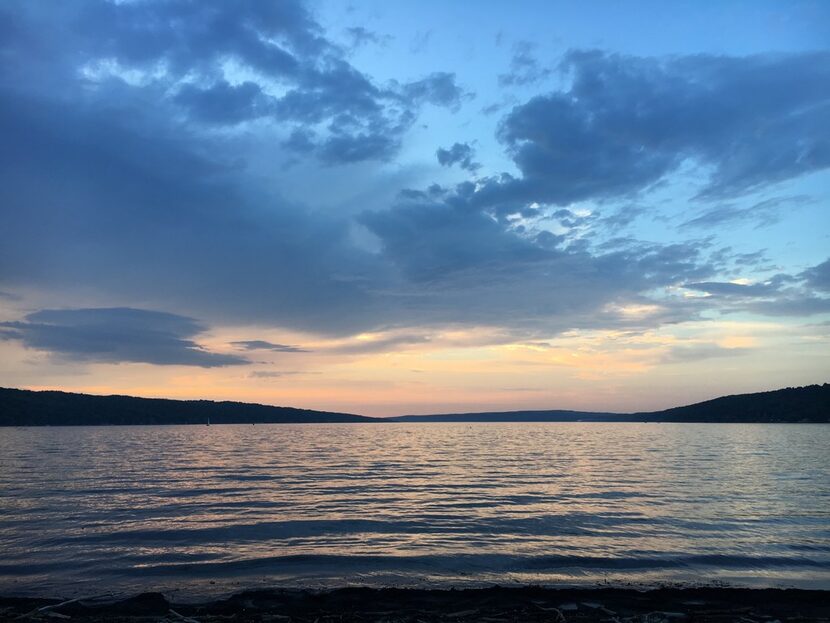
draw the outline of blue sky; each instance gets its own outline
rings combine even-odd
[[[419,3],[357,2],[187,2],[86,0],[73,3],[11,1],[0,7],[0,160],[0,379],[4,385],[161,396],[227,398],[378,414],[500,408],[651,409],[736,392],[826,381],[830,370],[830,215],[830,9],[825,2]]]

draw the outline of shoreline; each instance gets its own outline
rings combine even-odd
[[[662,423],[830,423],[830,383],[825,383],[744,394],[720,396],[700,402],[650,411],[619,411],[534,408],[377,417],[341,412],[233,401],[155,398],[120,395],[100,395],[48,390],[37,391],[0,387],[0,426],[173,425],[296,423],[421,423],[547,422]]]
[[[287,589],[246,590],[225,598],[194,602],[170,600],[161,593],[143,593],[123,599],[90,596],[65,601],[47,598],[0,597],[0,621],[23,620],[69,620],[82,623],[157,621],[186,621],[204,623],[220,621],[302,623],[401,623],[464,622],[507,623],[517,621],[556,623],[570,622],[599,623],[718,622],[735,621],[753,623],[795,620],[809,623],[830,620],[830,590],[812,590],[785,588],[679,587],[671,586],[642,589],[598,586],[587,588],[562,588],[531,586],[514,587],[492,586],[485,588],[381,588],[353,587],[328,590]]]

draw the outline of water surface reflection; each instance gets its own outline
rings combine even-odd
[[[718,580],[755,585],[788,585],[830,588],[830,426],[557,423],[555,424],[386,424],[41,428],[0,429],[0,592],[50,592],[102,588],[161,588],[216,581],[215,587],[266,584],[339,585],[349,583],[582,582],[611,581]]]

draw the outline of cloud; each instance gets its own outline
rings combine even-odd
[[[255,371],[250,373],[249,378],[280,378],[286,376],[290,376],[298,374],[301,374],[301,372],[295,371]]]
[[[722,313],[742,311],[774,316],[808,316],[830,312],[830,299],[818,295],[809,288],[822,289],[811,281],[811,273],[808,271],[798,276],[779,273],[767,281],[751,284],[728,282],[702,282],[684,284],[684,288],[706,293],[718,301],[718,310]],[[806,278],[806,288],[803,282]]]
[[[306,350],[295,346],[281,344],[277,344],[262,340],[246,340],[242,341],[235,341],[230,343],[233,345],[246,350],[269,350],[277,352],[289,352],[293,353],[304,352],[310,352]]]
[[[390,135],[386,135],[380,132],[370,132],[358,134],[347,134],[338,132],[318,145],[317,152],[324,163],[333,165],[358,162],[371,159],[388,160],[398,151],[400,144],[394,133]]]
[[[505,263],[521,263],[544,259],[549,253],[521,237],[505,231],[502,226],[480,213],[470,213],[441,204],[423,204],[400,205],[396,210],[364,214],[360,218],[361,222],[382,241],[385,253],[408,277],[417,281],[426,281],[466,269],[480,269]]]
[[[439,148],[436,153],[439,164],[448,167],[457,164],[463,169],[474,173],[482,166],[473,160],[475,156],[473,148],[468,143],[454,143],[449,149]]]
[[[416,54],[420,54],[426,51],[429,45],[433,35],[433,30],[431,29],[424,31],[419,31],[414,34],[411,39],[409,48],[411,53]]]
[[[578,245],[572,249],[544,245],[544,237],[526,235],[485,213],[469,210],[465,203],[453,204],[454,198],[428,192],[409,196],[393,210],[362,214],[359,220],[382,242],[382,256],[394,265],[406,280],[389,291],[391,301],[399,301],[407,310],[398,314],[399,321],[433,325],[458,323],[472,325],[506,326],[532,334],[580,328],[651,326],[655,323],[695,317],[705,303],[685,300],[666,300],[656,305],[643,292],[713,275],[696,244],[659,245],[642,243],[597,255]],[[659,311],[640,315],[627,313],[627,307],[652,304]]]
[[[235,86],[230,84],[223,79],[206,88],[200,88],[189,84],[182,87],[175,97],[175,101],[189,109],[191,115],[197,120],[208,123],[223,124],[233,124],[262,117],[270,113],[269,98],[264,95],[259,85],[253,82],[245,82]]]
[[[466,93],[457,85],[455,73],[446,72],[435,72],[420,80],[402,85],[401,91],[404,98],[417,103],[429,103],[437,106],[446,107],[452,110],[457,110],[463,99],[473,97],[472,94]]]
[[[803,272],[802,276],[807,282],[813,288],[827,292],[830,292],[830,259],[829,259]]]
[[[660,363],[664,364],[685,363],[696,361],[706,360],[714,358],[731,357],[747,354],[753,350],[750,348],[736,347],[726,348],[713,343],[708,344],[678,345],[673,347],[661,358]]]
[[[781,295],[776,298],[754,302],[745,307],[748,311],[771,316],[780,316],[799,317],[830,313],[830,298],[819,297],[809,293],[799,292],[794,292]]]
[[[830,138],[819,129],[830,124],[830,52],[783,55],[762,55],[746,57],[683,56],[660,59],[625,56],[593,51],[571,51],[561,65],[571,80],[569,89],[537,96],[511,110],[500,123],[499,136],[521,172],[520,178],[507,175],[490,179],[477,198],[480,206],[509,200],[564,205],[583,200],[617,198],[644,191],[689,161],[712,172],[698,194],[702,198],[730,197],[830,166]]]
[[[378,45],[383,47],[387,46],[393,37],[386,35],[380,35],[361,26],[348,27],[345,31],[351,41],[350,48],[355,49],[370,44]]]
[[[0,147],[0,213],[5,227],[0,228],[0,280],[8,290],[29,284],[69,296],[79,281],[121,304],[133,305],[133,300],[180,309],[195,308],[200,318],[229,311],[242,321],[265,319],[300,328],[350,330],[372,318],[360,280],[375,273],[367,254],[351,245],[347,220],[316,214],[273,193],[264,194],[224,140],[193,134],[175,124],[162,109],[142,106],[142,100],[112,98],[100,104],[66,106],[60,101],[7,95],[0,103],[0,127],[6,139]]]
[[[805,195],[774,197],[746,206],[740,206],[733,204],[723,204],[706,210],[698,216],[684,222],[681,227],[713,228],[736,222],[746,222],[753,223],[758,227],[769,226],[779,221],[782,211],[793,209],[812,202],[812,198]]]
[[[646,205],[626,204],[609,215],[602,217],[602,223],[612,231],[625,228],[632,224],[638,218],[648,213],[649,209]]]
[[[417,334],[399,334],[389,336],[377,337],[370,339],[360,340],[337,346],[328,349],[328,352],[343,354],[366,354],[400,350],[403,347],[428,343],[431,341],[428,336]]]
[[[732,259],[736,265],[741,266],[757,267],[765,263],[769,264],[769,260],[766,249],[762,249],[754,252],[744,253],[734,255]]]
[[[535,84],[549,77],[552,73],[550,69],[541,67],[537,59],[533,56],[534,44],[523,40],[514,46],[509,72],[498,76],[499,85],[504,87],[517,86],[525,86]]]
[[[600,200],[638,192],[673,172],[681,159],[691,159],[713,172],[706,192],[754,187],[754,169],[764,163],[764,179],[782,179],[822,167],[822,133],[804,130],[824,111],[821,56],[633,58],[593,53],[572,53],[565,64],[573,79],[569,87],[519,103],[503,118],[499,135],[518,170],[445,188],[435,184],[402,192],[396,201],[373,195],[377,177],[408,165],[380,166],[374,160],[393,160],[424,106],[441,106],[454,111],[471,97],[452,73],[436,71],[415,79],[380,82],[352,65],[307,9],[300,3],[155,2],[113,3],[81,0],[56,7],[11,1],[0,10],[15,16],[0,43],[0,219],[0,288],[33,294],[75,307],[111,306],[173,309],[213,323],[276,327],[335,337],[382,331],[419,335],[435,327],[485,325],[530,339],[574,328],[639,328],[697,318],[703,312],[788,301],[789,309],[815,310],[825,304],[810,292],[780,289],[766,297],[683,297],[677,286],[723,281],[710,249],[701,241],[661,244],[622,238],[603,248],[581,232],[604,218],[564,204],[583,199]],[[176,333],[178,356],[215,365],[245,362],[241,357],[198,350],[195,333]],[[322,165],[351,165],[339,174],[355,200],[323,199],[336,172]],[[445,161],[473,168],[473,154],[460,142],[446,149]],[[770,86],[746,120],[747,80]],[[4,333],[35,339],[36,331],[70,331],[58,322],[54,328],[4,326]],[[612,214],[605,226],[625,226],[638,207]],[[751,160],[769,147],[764,137],[776,143],[780,158]],[[278,175],[291,160],[301,162],[289,175]],[[755,141],[759,148],[745,157],[738,152]],[[805,151],[794,161],[791,152],[796,143]],[[50,325],[26,318],[22,324]]]
[[[207,329],[192,318],[163,312],[126,308],[90,308],[86,309],[61,309],[43,310],[29,314],[23,320],[0,323],[0,338],[21,341],[25,347],[49,352],[67,360],[114,363],[133,362],[160,365],[175,365],[196,366],[206,368],[249,364],[248,360],[241,357],[207,351],[191,339]]]
[[[702,282],[685,284],[685,288],[702,292],[709,294],[716,295],[747,297],[769,296],[778,292],[780,283],[774,282],[749,284],[729,282]]]
[[[368,160],[388,160],[399,148],[403,136],[416,120],[422,106],[429,104],[457,110],[464,94],[451,73],[437,72],[412,82],[379,84],[349,63],[342,48],[331,42],[304,3],[294,0],[270,3],[247,0],[231,6],[220,0],[205,0],[197,3],[156,0],[122,3],[99,0],[80,0],[60,10],[13,2],[7,8],[16,36],[5,39],[4,56],[21,60],[19,69],[7,73],[11,84],[34,70],[45,76],[84,79],[87,94],[106,94],[114,85],[136,93],[152,91],[155,105],[170,104],[190,123],[208,126],[238,126],[257,121],[275,133],[300,128],[319,137],[311,151],[329,165]],[[367,41],[375,35],[360,27],[348,30],[355,40]]]

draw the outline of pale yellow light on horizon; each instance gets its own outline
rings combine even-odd
[[[188,399],[234,400],[375,415],[456,411],[563,408],[581,410],[635,411],[663,408],[727,393],[759,390],[809,382],[826,382],[830,376],[824,340],[793,339],[801,334],[786,325],[771,322],[703,321],[644,331],[569,331],[557,336],[512,339],[501,329],[486,327],[366,333],[350,337],[327,338],[283,331],[258,332],[230,327],[210,332],[202,344],[212,351],[249,355],[257,364],[210,369],[142,364],[60,364],[44,354],[0,341],[4,361],[16,361],[17,365],[0,369],[11,380],[2,384],[27,388]],[[310,352],[243,351],[229,343],[254,338],[301,346]],[[724,356],[711,359],[671,360],[675,348],[687,350],[721,348]],[[391,350],[379,352],[351,352],[349,347],[391,343]],[[429,338],[396,345],[393,340],[407,334]],[[649,308],[631,313],[654,313]]]

